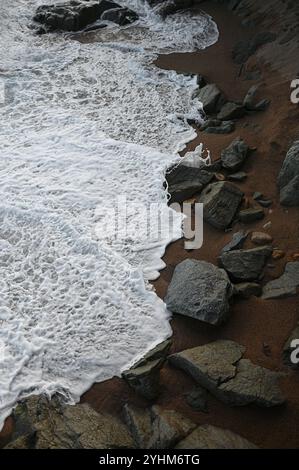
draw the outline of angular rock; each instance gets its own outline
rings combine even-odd
[[[180,164],[175,168],[169,171],[166,175],[166,179],[168,186],[168,191],[171,196],[170,203],[177,202],[182,202],[187,199],[191,197],[195,194],[202,191],[202,190],[213,178],[213,174],[209,172],[202,168],[196,168]]]
[[[239,171],[239,172],[228,175],[228,180],[234,181],[238,181],[240,182],[244,181],[247,177],[248,176],[247,173],[243,172],[244,171]]]
[[[257,283],[253,283],[246,282],[242,283],[236,284],[234,286],[235,290],[235,294],[239,296],[244,299],[247,299],[253,296],[259,297],[262,293],[262,287]]]
[[[273,240],[272,236],[267,233],[261,232],[253,232],[251,236],[251,240],[254,244],[259,245],[271,244]]]
[[[125,426],[117,419],[107,414],[102,414],[98,413],[86,404],[81,404],[73,406],[64,405],[56,399],[50,401],[42,395],[38,397],[31,397],[21,402],[16,408],[13,413],[16,426],[16,431],[14,432],[13,439],[7,448],[16,448],[21,445],[24,447],[39,449],[69,449],[96,448],[101,449],[124,448],[128,449],[133,447],[134,443]]]
[[[240,138],[236,138],[226,149],[222,151],[221,156],[222,166],[228,170],[234,172],[239,170],[245,161],[249,152],[249,148],[247,144]]]
[[[228,103],[224,104],[217,116],[217,118],[223,121],[225,121],[237,119],[242,118],[246,113],[244,106],[233,102],[226,102]]]
[[[271,281],[264,286],[262,299],[272,299],[283,298],[291,296],[296,295],[299,284],[299,261],[294,262],[290,262],[286,264],[285,271],[283,275],[277,279]]]
[[[225,99],[222,93],[219,89],[216,84],[209,84],[199,89],[198,93],[198,97],[203,104],[203,108],[206,114],[211,115],[216,114],[220,110],[224,103]]]
[[[137,21],[138,17],[137,13],[127,8],[123,7],[118,7],[116,8],[110,9],[105,11],[101,16],[101,20],[106,21],[110,21],[117,24],[121,26],[124,26],[132,23],[136,21]]]
[[[299,343],[299,323],[298,323],[288,339],[285,344],[283,350],[283,359],[284,363],[293,369],[299,369],[299,355],[298,351]],[[292,358],[292,354],[296,355],[294,356],[296,357]]]
[[[249,404],[255,404],[266,407],[275,406],[283,403],[284,399],[277,383],[279,375],[269,370],[253,364],[248,359],[242,359],[245,349],[242,345],[228,340],[219,340],[208,344],[174,354],[169,357],[169,361],[173,366],[181,368],[195,380],[200,385],[210,391],[215,397],[232,406],[243,406]]]
[[[165,360],[169,352],[170,348],[172,344],[172,339],[168,339],[160,343],[143,356],[143,358],[139,360],[134,364],[134,368],[143,366],[150,362],[154,361],[155,360],[161,360],[159,359]]]
[[[146,449],[149,448],[149,443],[152,433],[152,417],[149,409],[139,408],[126,404],[123,409],[123,411],[125,422],[128,427],[133,438],[136,446],[138,448]]]
[[[219,265],[225,269],[233,281],[254,281],[260,278],[261,275],[268,259],[271,255],[273,250],[271,246],[265,246],[256,248],[244,250],[236,250],[224,253],[219,257]]]
[[[229,301],[232,294],[232,287],[227,275],[224,271],[209,263],[202,261],[187,259],[176,266],[171,282],[168,288],[167,294],[164,300],[169,310],[173,312],[188,316],[213,325],[218,325],[226,320],[229,312]]]
[[[203,213],[204,211],[204,220],[216,228],[223,230],[230,226],[238,210],[244,195],[237,187],[227,182],[217,182],[210,185],[202,191],[199,200],[204,206]]]
[[[232,133],[235,129],[235,125],[234,121],[224,121],[220,124],[222,125],[212,126],[208,126],[204,128],[204,132],[210,134],[228,134]]]
[[[280,196],[281,204],[288,206],[295,206],[299,205],[299,140],[296,140],[288,152],[285,159],[278,177],[278,185],[280,192]]]
[[[257,449],[257,447],[246,439],[226,429],[222,429],[208,424],[199,426],[190,434],[176,446],[176,449],[209,449],[213,450],[218,449]]]
[[[259,220],[263,219],[265,214],[263,210],[264,209],[256,208],[249,208],[247,209],[241,210],[239,213],[239,218],[240,222],[247,224],[248,223],[252,223],[258,220]]]
[[[233,234],[231,241],[226,245],[224,247],[221,252],[221,254],[234,250],[242,248],[248,236],[248,232],[245,233],[244,231],[240,231]]]

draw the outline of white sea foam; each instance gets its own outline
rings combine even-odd
[[[196,85],[194,79],[156,68],[151,63],[157,52],[184,51],[211,45],[217,38],[217,28],[210,18],[188,13],[175,15],[164,23],[139,0],[124,0],[119,2],[130,6],[142,15],[138,24],[122,29],[111,25],[97,34],[98,43],[82,44],[66,35],[53,34],[37,37],[28,26],[36,6],[45,2],[41,0],[2,0],[0,23],[0,79],[5,89],[5,104],[0,106],[0,370],[0,426],[17,400],[30,394],[60,392],[73,404],[94,381],[104,380],[119,373],[152,346],[158,343],[170,334],[169,313],[144,279],[155,279],[163,265],[161,258],[167,244],[181,235],[181,215],[172,213],[175,222],[172,234],[165,232],[157,244],[146,233],[136,236],[132,230],[121,240],[105,230],[104,218],[112,210],[116,196],[125,195],[128,202],[155,203],[157,213],[162,214],[162,221],[168,219],[167,195],[163,188],[164,171],[177,157],[177,153],[194,135],[193,129],[188,126],[186,116],[199,117],[200,103],[191,98]],[[150,229],[155,232],[154,217]]]

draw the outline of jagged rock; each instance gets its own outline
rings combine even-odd
[[[204,220],[216,228],[221,230],[228,228],[231,224],[238,210],[244,195],[237,187],[227,182],[217,182],[210,185],[202,191],[199,200],[204,206],[203,213],[204,211]]]
[[[43,5],[37,8],[36,13],[34,17],[34,21],[43,24],[45,29],[44,32],[48,32],[57,30],[72,31],[78,31],[90,24],[100,19],[104,19],[101,15],[105,15],[106,20],[108,19],[122,25],[135,21],[139,16],[131,10],[122,7],[113,1],[105,0],[96,1],[80,0],[73,0],[65,3],[47,5]]]
[[[207,399],[208,395],[206,390],[201,387],[195,387],[190,393],[186,394],[186,400],[189,406],[196,410],[196,411],[200,411],[206,413],[208,412]]]
[[[240,182],[244,181],[247,177],[248,176],[247,173],[243,172],[244,171],[239,171],[239,172],[228,175],[228,180]]]
[[[217,113],[221,108],[225,102],[225,99],[222,93],[219,89],[216,84],[209,84],[199,89],[198,93],[198,97],[203,105],[204,112],[209,115],[217,114]]]
[[[296,140],[292,146],[289,150],[287,154],[278,177],[278,185],[280,192],[280,200],[281,204],[288,206],[295,206],[299,205],[299,140]]]
[[[249,150],[248,146],[241,138],[236,138],[226,149],[222,151],[221,156],[222,166],[228,170],[234,172],[240,169],[247,157]]]
[[[180,164],[175,168],[169,171],[166,175],[166,179],[168,186],[168,191],[171,196],[170,203],[177,202],[182,202],[187,199],[191,197],[195,194],[202,191],[202,190],[213,178],[213,174],[209,172],[202,168],[195,168]]]
[[[217,325],[226,320],[229,312],[229,301],[232,294],[232,286],[225,272],[212,264],[202,261],[187,259],[176,266],[171,282],[168,288],[167,294],[164,300],[167,306],[170,311],[191,317],[210,324]]]
[[[248,236],[248,232],[245,233],[244,231],[240,231],[233,234],[231,241],[228,244],[224,246],[221,252],[222,254],[230,251],[242,248]]]
[[[264,246],[256,248],[244,250],[236,250],[221,254],[219,261],[220,266],[226,270],[233,281],[254,281],[259,279],[266,264],[267,260],[272,255],[272,247],[268,246]]]
[[[271,281],[264,286],[263,291],[263,299],[268,299],[283,298],[291,296],[296,295],[299,284],[299,261],[294,262],[290,262],[286,264],[285,271],[283,275],[277,279]]]
[[[243,40],[237,43],[233,50],[232,56],[234,61],[238,64],[241,64],[246,62],[250,56],[251,56],[257,51],[259,47],[270,42],[273,42],[277,37],[275,33],[269,32],[260,32],[253,37],[249,40]]]
[[[214,342],[178,353],[170,356],[169,360],[171,364],[182,369],[188,374],[192,376],[195,381],[208,390],[217,398],[226,403],[232,406],[242,406],[253,403],[266,407],[275,406],[283,403],[284,399],[277,384],[278,374],[261,367],[253,364],[248,359],[242,359],[245,349],[242,345],[228,340],[219,340]]]
[[[246,282],[242,283],[236,284],[234,286],[235,290],[235,294],[243,298],[243,299],[247,299],[253,296],[259,297],[262,293],[262,287],[257,283],[253,283]]]
[[[242,118],[245,114],[246,112],[244,106],[233,102],[226,102],[228,103],[224,104],[217,116],[217,118],[223,121],[225,121]]]
[[[16,448],[21,445],[24,447],[39,449],[52,449],[103,448],[107,449],[118,448],[132,448],[134,445],[133,441],[126,428],[119,420],[107,414],[102,414],[98,413],[86,404],[82,404],[73,406],[65,405],[59,402],[58,398],[50,401],[44,396],[33,396],[21,402],[16,408],[13,413],[15,425],[15,430],[12,437],[12,441],[7,448]]]
[[[169,352],[170,348],[172,344],[172,339],[168,339],[160,343],[143,356],[143,358],[139,360],[134,364],[134,368],[143,366],[152,361],[161,359],[165,360]]]
[[[177,11],[187,9],[192,7],[196,2],[196,0],[147,0],[150,6],[154,8],[155,12],[162,16],[164,18],[169,15],[176,13]]]
[[[176,446],[176,449],[224,449],[256,449],[256,446],[244,438],[228,430],[219,428],[208,424],[199,426],[190,434]]]
[[[232,133],[235,129],[235,125],[234,121],[221,121],[223,122],[219,125],[215,126],[207,126],[204,128],[204,132],[210,134],[228,134]]]
[[[135,445],[139,448],[148,449],[167,449],[172,447],[178,442],[187,436],[192,430],[196,428],[196,424],[176,411],[170,410],[162,410],[159,406],[154,406],[150,409],[143,409],[126,405],[125,404],[124,410],[125,420],[135,441]]]
[[[299,336],[299,323],[298,323],[288,339],[285,344],[283,350],[283,360],[285,364],[294,369],[299,369]],[[292,353],[294,354],[295,352],[295,362],[292,361]],[[296,342],[294,346],[294,341]]]
[[[251,236],[251,240],[254,244],[259,245],[263,245],[272,243],[273,239],[271,235],[267,233],[263,232],[253,232]]]
[[[160,392],[160,370],[165,360],[164,358],[151,361],[139,367],[134,367],[122,373],[122,376],[135,391],[143,396],[149,400],[153,400],[157,398]]]
[[[263,219],[265,214],[263,210],[264,209],[256,208],[250,208],[242,210],[239,213],[239,218],[240,222],[245,223],[245,224],[255,222],[255,221]]]

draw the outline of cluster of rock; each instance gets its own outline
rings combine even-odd
[[[255,102],[256,95],[258,91],[258,86],[254,85],[249,90],[242,102],[228,101],[223,92],[219,89],[217,85],[213,83],[207,84],[206,80],[201,78],[198,82],[199,84],[199,88],[196,94],[202,103],[204,112],[208,117],[202,125],[201,130],[207,133],[214,134],[229,134],[235,130],[235,121],[253,112],[264,111],[269,106],[269,101],[265,99]]]
[[[112,1],[108,0],[71,0],[64,3],[48,5],[43,5],[37,8],[33,21],[43,25],[37,32],[44,33],[58,30],[63,31],[78,31],[83,29],[90,24],[99,20],[106,21],[110,21],[118,24],[122,26],[129,24],[137,20],[138,16],[135,12]]]
[[[45,396],[33,396],[18,404],[13,413],[14,429],[10,443],[4,448],[9,449],[131,449],[135,448],[150,449],[167,449],[171,448],[190,449],[226,448],[241,449],[252,449],[257,447],[242,437],[230,431],[213,426],[205,425],[198,425],[176,411],[170,410],[163,410],[157,406],[139,409],[126,404],[123,410],[123,421],[108,414],[98,413],[87,404],[81,404],[73,406],[63,405],[57,397],[49,401]]]

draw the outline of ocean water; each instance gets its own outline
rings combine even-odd
[[[97,43],[80,43],[77,35],[59,34],[36,36],[30,25],[36,7],[45,2],[40,0],[2,0],[0,22],[0,90],[5,90],[0,99],[0,426],[18,400],[31,394],[60,392],[69,403],[75,403],[91,384],[119,374],[149,349],[170,335],[169,313],[151,288],[148,281],[157,278],[164,265],[161,258],[168,243],[180,237],[182,217],[167,207],[167,193],[163,187],[165,169],[178,159],[178,153],[194,136],[194,131],[187,123],[188,116],[200,120],[201,103],[193,97],[196,86],[196,79],[156,68],[151,63],[159,52],[188,51],[209,46],[218,39],[216,24],[207,16],[182,12],[162,21],[140,0],[123,0],[118,3],[130,6],[141,15],[138,24],[124,28],[111,25],[97,33]],[[118,223],[113,224],[111,215],[116,207],[126,229],[122,234]],[[171,234],[166,228],[170,216],[173,224]],[[136,201],[144,210],[135,208]]]

